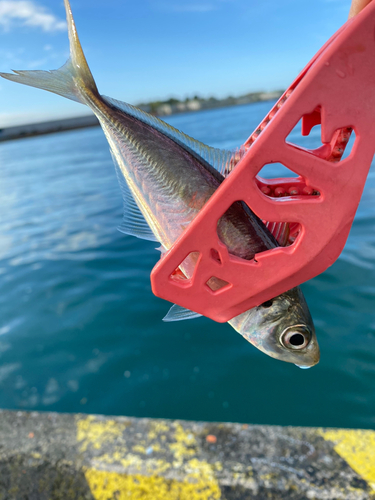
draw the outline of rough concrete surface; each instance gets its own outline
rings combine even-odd
[[[148,500],[240,500],[287,499],[291,500],[314,499],[337,499],[354,500],[375,499],[375,432],[371,431],[260,426],[237,424],[177,421],[69,414],[0,411],[0,500],[95,500],[121,500],[125,499]]]

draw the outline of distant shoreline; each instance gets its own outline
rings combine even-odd
[[[249,93],[241,96],[235,97],[230,96],[222,99],[217,99],[213,97],[205,99],[196,96],[190,99],[188,98],[183,101],[173,98],[163,101],[157,101],[146,103],[141,103],[137,105],[137,107],[149,113],[159,116],[167,116],[179,113],[183,113],[195,111],[240,105],[279,99],[284,91],[280,90],[269,92],[259,92]]]
[[[276,91],[272,92],[260,92],[247,94],[239,97],[228,97],[224,99],[216,99],[212,97],[208,99],[203,99],[196,97],[182,101],[173,98],[166,101],[161,101],[146,103],[142,103],[136,106],[144,111],[160,117],[170,116],[175,114],[188,113],[199,111],[261,102],[278,99],[282,95],[283,91]],[[9,127],[0,128],[0,142],[19,139],[36,136],[84,128],[99,126],[99,122],[95,115],[86,115],[77,117],[20,125]]]

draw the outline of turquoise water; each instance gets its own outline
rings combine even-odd
[[[100,128],[94,128],[0,144],[0,408],[94,413],[290,425],[335,426],[372,428],[375,421],[375,170],[371,170],[348,242],[339,260],[322,275],[302,286],[316,325],[321,351],[321,363],[308,371],[266,357],[249,344],[229,326],[201,318],[189,322],[165,323],[161,321],[170,304],[152,296],[148,274],[159,257],[153,243],[126,236],[116,230],[122,219],[122,201],[107,143]],[[243,142],[271,107],[270,102],[171,117],[168,121],[185,132],[213,146],[232,148]],[[315,131],[308,143],[313,147],[319,137]]]

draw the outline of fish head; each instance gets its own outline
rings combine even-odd
[[[229,323],[245,338],[256,347],[271,357],[287,362],[293,363],[302,368],[307,368],[313,366],[319,362],[320,352],[312,319],[306,301],[300,288],[296,287],[232,319]]]

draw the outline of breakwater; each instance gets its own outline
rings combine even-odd
[[[64,131],[90,127],[99,126],[99,123],[95,115],[89,115],[77,117],[36,123],[20,125],[11,127],[5,127],[0,130],[0,142],[3,141],[18,139]]]

